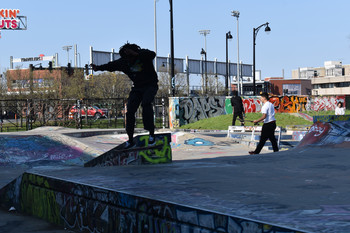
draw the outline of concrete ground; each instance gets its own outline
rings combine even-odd
[[[350,158],[345,148],[318,148],[311,147],[300,150],[288,151],[263,155],[226,157],[184,160],[177,160],[170,164],[144,166],[79,168],[67,167],[63,169],[54,171],[48,168],[35,168],[32,172],[71,181],[119,191],[150,198],[225,214],[227,215],[250,219],[304,232],[313,232],[336,233],[350,232],[350,203],[349,199],[350,187],[349,179],[350,173]]]
[[[229,138],[225,138],[225,132],[177,132],[172,135],[173,163],[160,165],[94,168],[83,168],[75,158],[75,165],[56,166],[59,162],[44,160],[48,157],[24,164],[3,164],[0,168],[0,188],[8,183],[27,170],[33,171],[41,174],[52,175],[77,182],[89,184],[118,190],[209,210],[275,224],[296,229],[300,229],[304,232],[350,232],[350,202],[348,196],[350,192],[350,185],[348,179],[350,175],[350,160],[348,148],[316,147],[305,147],[301,149],[261,155],[247,156],[250,149],[245,146],[236,144]],[[97,156],[111,149],[127,139],[120,131],[114,134],[96,131],[92,133],[82,130],[71,130],[49,127],[27,132],[6,134],[1,134],[0,137],[7,137],[17,135],[42,135],[53,138],[57,141],[71,146],[92,156]],[[70,232],[60,227],[54,226],[36,218],[1,209],[0,214],[0,232],[49,232]],[[7,159],[17,152],[9,149],[9,151],[0,151],[0,159]],[[105,178],[97,180],[95,176],[102,176]],[[25,157],[25,150],[20,151]]]
[[[234,143],[232,139],[226,138],[226,132],[213,132],[191,133],[177,132],[172,136],[173,162],[178,161],[204,159],[229,156],[235,156],[248,155],[248,147]],[[83,130],[67,129],[59,127],[43,127],[31,131],[23,132],[1,133],[0,137],[26,136],[39,135],[53,139],[63,144],[78,148],[94,157],[107,151],[113,148],[126,140],[126,135],[121,133],[124,130]],[[29,232],[27,233],[42,232],[52,233],[71,232],[63,229],[59,226],[55,226],[44,221],[31,216],[23,215],[14,211],[0,210],[0,233],[21,232]],[[0,168],[0,188],[6,185],[25,171],[35,169],[45,169],[57,171],[57,166],[61,164],[45,160],[45,158],[40,159],[34,158],[37,160],[19,164],[3,164]],[[22,148],[17,148],[13,151],[4,149],[0,153],[0,157],[10,157],[15,154],[25,155],[28,145]],[[82,165],[81,161],[75,161],[75,165],[65,166],[65,169],[75,169]],[[29,144],[29,147],[33,146],[35,144]]]

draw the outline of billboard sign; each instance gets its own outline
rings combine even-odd
[[[40,55],[36,57],[20,58],[13,58],[12,62],[15,63],[21,62],[25,62],[42,61],[50,61],[54,60],[54,56],[45,56],[41,54],[42,55]]]
[[[19,15],[20,11],[19,9],[0,9],[0,30],[26,30],[27,28],[27,17],[25,16],[21,16]]]

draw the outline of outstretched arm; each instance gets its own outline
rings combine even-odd
[[[155,58],[156,54],[156,53],[150,50],[146,49],[141,49],[138,53],[139,57],[142,59],[148,59],[153,60]]]
[[[125,66],[123,61],[121,59],[117,59],[119,60],[112,61],[105,64],[99,66],[94,64],[91,64],[92,69],[95,71],[111,71],[109,72],[118,71],[123,71]]]

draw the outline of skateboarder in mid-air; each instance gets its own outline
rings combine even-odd
[[[133,82],[133,86],[129,95],[127,106],[126,121],[126,130],[129,139],[126,143],[125,149],[134,147],[133,137],[135,124],[135,114],[140,104],[143,109],[142,114],[144,129],[148,130],[150,134],[148,146],[155,145],[154,125],[153,116],[153,108],[152,104],[155,96],[158,90],[158,77],[153,65],[153,60],[156,56],[155,52],[145,49],[141,49],[138,45],[127,43],[121,47],[119,51],[121,58],[103,65],[98,66],[93,64],[90,65],[94,71],[123,71]]]

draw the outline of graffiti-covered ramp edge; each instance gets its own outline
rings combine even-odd
[[[281,232],[288,233],[305,232],[297,230],[286,228],[272,224],[260,222],[250,219],[227,215],[168,202],[133,195],[123,192],[92,186],[34,173],[25,172],[19,177],[0,190],[0,207],[7,209],[14,207],[20,212],[38,217],[54,224],[79,232],[140,232],[144,233],[159,232],[169,233],[174,232],[184,233],[193,232],[205,232],[212,233],[216,232],[259,233]]]
[[[139,135],[134,138],[135,147],[130,149],[125,149],[126,142],[123,143],[84,164],[85,167],[106,166],[115,166],[132,165],[153,164],[168,163],[172,162],[171,136],[171,133],[165,133],[163,134],[155,134],[155,145],[151,146],[149,144],[149,135]]]
[[[301,149],[307,147],[326,147],[350,149],[350,121],[339,121],[327,122],[317,121],[312,125],[307,133],[300,142],[295,149]]]

